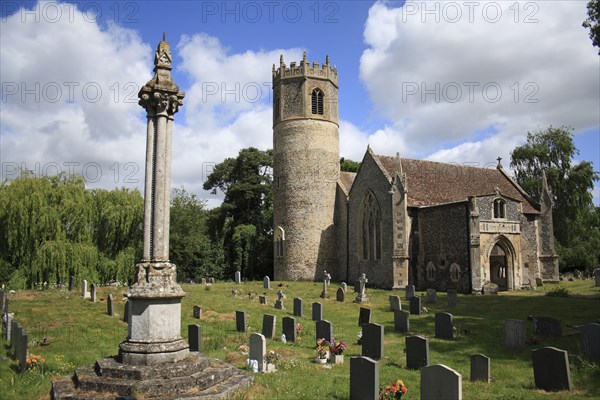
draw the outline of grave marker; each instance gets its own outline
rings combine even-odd
[[[416,296],[414,296],[410,298],[410,314],[413,315],[421,315],[422,310],[421,303],[421,298]]]
[[[444,312],[442,313],[435,313],[435,337],[441,339],[454,339],[453,330],[453,315],[449,313]]]
[[[504,336],[504,347],[507,349],[517,349],[525,347],[525,336],[526,332],[525,327],[525,320],[505,319]]]
[[[192,325],[188,325],[188,333],[189,351],[202,352],[202,327],[197,324]]]
[[[359,327],[371,322],[371,318],[372,312],[371,308],[361,307],[359,311],[359,316],[358,325]]]
[[[300,298],[294,298],[294,308],[293,312],[294,316],[303,317],[303,300]]]
[[[282,320],[282,332],[285,336],[287,341],[290,342],[295,342],[297,333],[296,326],[296,322],[295,318],[291,317],[284,317]]]
[[[350,400],[377,400],[379,397],[379,363],[376,361],[368,357],[351,357],[350,362]]]
[[[557,319],[552,317],[541,316],[539,317],[535,317],[534,320],[535,333],[546,336],[562,336],[562,330],[561,321]]]
[[[570,374],[568,352],[552,347],[545,347],[540,349],[532,350],[531,354],[533,363],[535,387],[547,391],[572,390],[572,386]]]
[[[91,284],[90,293],[90,297],[92,302],[96,302],[96,296],[97,298],[96,291],[96,286],[95,284]]]
[[[420,369],[425,366],[429,365],[429,346],[428,339],[420,336],[409,336],[405,338],[406,348],[406,357],[407,369]]]
[[[267,276],[265,276],[263,280],[263,288],[266,289],[271,289],[270,282],[270,278]]]
[[[347,292],[347,286],[346,282],[342,282],[340,285],[340,287],[345,291],[343,292]]]
[[[344,302],[345,298],[345,292],[342,287],[340,287],[337,289],[336,296],[336,301],[340,302]]]
[[[420,386],[420,391],[421,399],[426,400],[462,400],[462,376],[456,371],[442,364],[438,364],[425,367],[421,369]]]
[[[369,302],[369,300],[366,294],[366,284],[368,281],[367,277],[366,279],[366,274],[362,273],[358,281],[358,293],[354,301],[354,302],[359,303],[365,303]]]
[[[194,305],[193,308],[193,318],[197,319],[201,319],[202,313],[202,307],[198,305]]]
[[[390,295],[389,298],[390,310],[393,311],[397,311],[402,310],[400,297],[396,295]]]
[[[448,290],[447,293],[447,306],[452,308],[457,307],[458,300],[457,299],[457,291],[455,290]]]
[[[316,340],[320,339],[324,339],[330,343],[333,341],[333,327],[331,323],[329,321],[325,320],[321,320],[316,322]]]
[[[263,317],[262,331],[262,335],[266,338],[273,339],[275,336],[276,321],[276,317],[273,315],[268,314],[264,314]]]
[[[81,295],[81,297],[86,298],[88,297],[87,284],[87,280],[82,280]]]
[[[266,342],[265,338],[262,334],[256,333],[252,333],[250,336],[250,342],[249,359],[258,361],[258,367],[259,371],[264,371],[266,367],[264,357],[266,353]]]
[[[237,284],[241,284],[241,273],[240,271],[236,271],[235,273],[234,280],[235,278],[235,283]]]
[[[406,295],[405,293],[405,298],[406,300],[410,300],[410,298],[415,297],[415,286],[413,285],[407,285],[405,289]]]
[[[482,354],[475,354],[470,356],[470,381],[473,382],[478,381],[482,381],[486,383],[490,383],[490,358]]]
[[[322,304],[318,302],[314,302],[313,304],[312,302],[312,320],[314,321],[318,321],[323,319]]]
[[[394,311],[394,327],[395,331],[399,331],[400,332],[405,333],[409,332],[409,312],[401,310],[397,311]]]
[[[427,289],[426,293],[427,297],[427,303],[437,303],[437,293],[435,289]]]
[[[264,295],[259,295],[259,304],[264,304],[262,305],[266,304],[266,296]]]
[[[384,327],[381,325],[373,323],[368,323],[362,326],[363,331],[363,335],[361,340],[362,346],[362,354],[363,356],[378,360],[384,357]]]
[[[112,294],[109,294],[107,298],[107,313],[109,316],[113,316],[114,314],[114,307]]]
[[[236,328],[237,332],[246,332],[247,330],[247,320],[248,316],[246,312],[244,311],[236,311]]]
[[[584,356],[588,359],[593,361],[600,362],[600,324],[596,323],[591,323],[585,325],[581,327],[580,333],[581,345],[583,350]]]
[[[69,285],[68,290],[71,291],[73,290],[75,277],[71,275],[69,279]]]

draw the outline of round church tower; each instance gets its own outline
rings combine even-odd
[[[281,56],[279,69],[273,68],[273,92],[274,216],[274,280],[320,280],[325,270],[332,272],[337,268],[337,250],[334,217],[336,186],[340,173],[339,163],[338,82],[337,69],[330,66],[329,56],[322,67],[318,63],[308,64],[305,52],[303,59],[298,66],[294,61],[287,68]]]

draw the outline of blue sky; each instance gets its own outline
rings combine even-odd
[[[342,157],[360,160],[368,143],[376,153],[491,167],[499,155],[508,167],[511,149],[525,142],[527,132],[563,125],[573,127],[580,160],[593,161],[596,171],[600,162],[600,58],[581,24],[586,15],[585,1],[474,2],[268,1],[178,1],[34,2],[4,1],[1,6],[0,41],[2,96],[0,120],[0,151],[3,179],[14,177],[18,166],[49,174],[59,170],[84,174],[90,187],[142,187],[145,139],[144,112],[136,103],[137,90],[150,78],[154,49],[165,31],[174,56],[174,79],[186,93],[183,109],[177,114],[173,148],[173,186],[183,186],[215,206],[221,199],[201,190],[202,181],[213,165],[249,146],[267,149],[272,145],[270,90],[271,67],[283,53],[285,62],[299,61],[306,50],[309,62],[324,62],[327,54],[339,72],[340,145]],[[600,205],[600,189],[594,189],[595,203]]]

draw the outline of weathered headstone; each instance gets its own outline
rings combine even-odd
[[[441,339],[454,339],[453,328],[453,315],[449,313],[444,312],[440,313],[435,313],[435,337]]]
[[[202,316],[202,307],[201,307],[198,305],[194,305],[193,308],[193,318],[198,319],[200,319]]]
[[[277,299],[274,306],[277,309],[281,310],[285,309],[282,299]]]
[[[429,346],[428,339],[420,336],[409,336],[405,338],[406,348],[406,364],[407,369],[420,369],[425,366],[429,365]]]
[[[395,331],[399,331],[400,332],[405,333],[409,332],[409,312],[401,310],[397,310],[399,311],[394,311],[394,327]]]
[[[427,297],[426,300],[427,303],[437,303],[437,293],[435,289],[427,289],[426,294]]]
[[[262,331],[262,335],[266,338],[273,339],[275,336],[276,321],[276,317],[273,315],[268,314],[264,314],[263,317]]]
[[[425,367],[421,369],[420,386],[420,391],[421,399],[426,400],[462,400],[462,377],[460,373],[442,364],[438,364]]]
[[[96,290],[96,286],[95,284],[91,284],[90,293],[90,297],[92,302],[96,302],[96,297],[97,295]]]
[[[258,365],[259,371],[264,371],[266,367],[266,363],[264,357],[266,353],[266,342],[265,338],[262,334],[256,333],[252,333],[250,336],[250,341],[249,358],[252,360],[258,360]]]
[[[360,307],[359,314],[358,326],[362,326],[366,324],[371,322],[372,309],[364,307]]]
[[[264,295],[259,295],[259,304],[266,304],[266,296]]]
[[[235,273],[235,277],[234,277],[236,285],[237,284],[241,284],[241,273],[240,271],[236,271]]]
[[[200,283],[201,284],[203,284],[204,285],[208,282],[206,278],[201,278]]]
[[[331,323],[329,321],[325,320],[321,320],[316,322],[316,339],[324,339],[330,343],[332,342],[333,338],[333,327]]]
[[[266,289],[271,289],[270,282],[270,278],[267,276],[265,276],[263,280],[263,288]]]
[[[12,313],[5,313],[4,312],[3,317],[5,321],[5,325],[3,324],[2,323],[3,327],[4,333],[3,331],[3,336],[6,341],[10,343],[11,337],[11,329],[14,316],[14,314]]]
[[[291,317],[284,317],[282,320],[282,332],[285,336],[287,341],[290,342],[295,342],[297,333],[296,326],[296,322],[295,318]]]
[[[517,349],[525,347],[525,341],[526,329],[524,320],[506,319],[504,329],[504,347],[507,349]]]
[[[347,290],[347,286],[346,282],[341,282],[340,287],[345,291],[343,292],[347,292],[348,288]]]
[[[585,357],[589,360],[593,361],[600,362],[600,323],[591,323],[585,325],[581,327],[580,334],[581,344],[583,351]]]
[[[247,330],[247,320],[248,316],[246,312],[237,310],[236,313],[236,331],[239,332],[246,332]]]
[[[368,323],[362,326],[363,335],[361,340],[362,346],[362,355],[376,360],[380,359],[384,357],[384,327],[381,325],[373,323]]]
[[[114,314],[114,306],[112,294],[109,294],[107,298],[107,313],[109,316],[113,316]]]
[[[123,320],[123,322],[129,323],[129,319],[131,303],[128,301],[126,301],[124,305]]]
[[[336,292],[336,301],[340,302],[344,302],[345,298],[345,292],[342,287],[339,287]]]
[[[195,324],[191,325],[188,325],[188,333],[189,351],[202,352],[202,329],[201,325]]]
[[[303,300],[300,298],[294,298],[293,305],[294,303],[294,307],[293,314],[294,316],[303,317]]]
[[[421,298],[416,296],[414,296],[410,298],[410,314],[413,315],[421,315],[422,310],[421,303]]]
[[[350,362],[350,400],[377,400],[379,397],[379,363],[376,361],[368,357],[351,357]]]
[[[534,330],[536,334],[547,336],[562,336],[562,330],[561,321],[555,318],[551,317],[543,316],[535,317],[533,321],[535,329]]]
[[[28,335],[21,329],[19,340],[19,353],[17,359],[19,363],[19,372],[22,374],[26,372],[28,366],[26,361],[27,357],[27,353]]]
[[[568,351],[558,349],[553,347],[545,347],[540,349],[532,350],[531,354],[533,364],[535,387],[547,391],[572,390],[572,386],[569,367]]]
[[[395,295],[390,295],[389,298],[390,311],[397,311],[402,309],[401,305],[401,301],[399,296]]]
[[[482,291],[483,295],[497,295],[499,291],[499,287],[497,284],[490,282],[486,282],[483,286]],[[543,285],[540,278],[540,284],[537,285],[539,286],[543,286]]]
[[[455,290],[448,290],[447,293],[447,306],[452,308],[457,307],[458,300],[457,297],[457,291]]]
[[[413,285],[407,285],[405,289],[405,299],[408,300],[413,297],[415,297],[415,286]]]
[[[331,276],[325,269],[324,273],[323,284],[323,289],[320,295],[321,298],[327,298],[329,297],[328,292],[328,288],[331,280]]]
[[[87,284],[87,280],[82,280],[81,293],[81,297],[86,298],[88,297]]]
[[[71,291],[73,290],[74,285],[75,277],[71,275],[69,279],[69,285],[68,290]]]
[[[314,321],[318,321],[323,319],[322,304],[318,302],[314,302],[313,304],[312,302],[312,320]]]
[[[490,383],[490,358],[482,354],[475,354],[470,356],[470,381],[473,382],[478,381],[482,381],[486,383]]]
[[[367,277],[366,279],[366,274],[362,273],[358,281],[358,286],[359,290],[354,302],[359,303],[365,303],[369,302],[369,300],[366,294],[366,284],[368,281]]]

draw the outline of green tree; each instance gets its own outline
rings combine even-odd
[[[583,265],[568,265],[567,260],[583,259],[572,252],[584,250],[583,242],[594,241],[599,226],[591,224],[598,212],[594,209],[591,191],[599,177],[590,162],[584,161],[575,165],[573,158],[579,153],[573,141],[572,129],[564,127],[556,128],[551,126],[544,131],[528,132],[526,145],[515,148],[511,155],[511,165],[515,170],[515,179],[534,200],[540,202],[542,171],[546,172],[547,180],[552,192],[554,233],[563,267],[579,267]],[[588,259],[596,262],[584,264],[590,268],[599,261],[600,247],[595,248]]]
[[[360,167],[361,163],[342,157],[340,160],[340,169],[341,171],[352,172],[357,172]]]
[[[593,46],[600,47],[600,0],[590,0],[587,5],[588,18],[584,21],[582,25],[590,30],[589,36],[592,41]],[[600,56],[600,49],[599,54]]]

